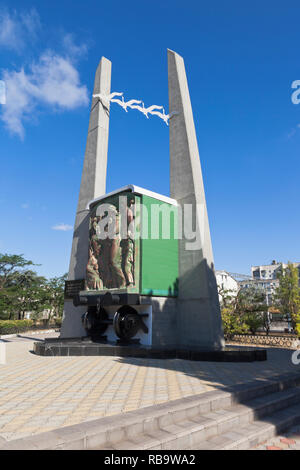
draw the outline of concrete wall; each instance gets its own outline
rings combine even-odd
[[[109,104],[104,106],[97,98],[92,98],[88,133],[77,209],[74,227],[73,238],[69,269],[68,280],[85,279],[88,259],[89,231],[89,211],[85,209],[89,201],[104,194],[106,190],[106,178],[109,120]],[[71,301],[65,301],[63,320],[61,331],[61,337],[65,338],[68,337],[81,336],[86,333],[82,328],[80,318],[85,309],[78,307],[74,307]],[[105,58],[103,56],[96,71],[93,94],[101,94],[106,95],[110,93],[111,73],[111,62]]]
[[[216,281],[215,277],[213,256],[203,180],[197,141],[188,86],[183,58],[173,51],[168,50],[168,70],[170,129],[170,194],[172,198],[176,199],[183,211],[183,222],[186,217],[184,205],[189,204],[192,209],[191,217],[192,225],[196,231],[196,239],[200,241],[200,246],[188,246],[189,241],[187,236],[179,241],[179,293],[177,314],[178,336],[179,344],[183,346],[188,345],[208,349],[221,349],[224,345],[224,341]],[[184,227],[178,231],[185,234]]]
[[[152,309],[152,342],[153,346],[172,346],[178,344],[177,316],[177,301],[175,298],[155,297],[151,297]]]

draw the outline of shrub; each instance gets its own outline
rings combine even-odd
[[[296,314],[298,315],[294,315],[293,321],[294,319],[294,326],[295,324],[294,328],[295,332],[300,339],[300,314]]]
[[[247,313],[243,316],[244,321],[249,328],[249,329],[252,334],[255,334],[258,329],[264,325],[264,322],[263,317],[261,313],[251,312]]]
[[[59,328],[61,327],[62,323],[62,319],[60,316],[59,318],[55,318],[55,326]]]
[[[249,326],[243,322],[243,321],[238,315],[234,314],[230,308],[223,308],[221,311],[222,320],[225,338],[230,339],[234,334],[238,334],[247,333],[249,329]]]
[[[0,320],[0,335],[11,334],[23,332],[28,330],[33,327],[34,322],[31,320]]]

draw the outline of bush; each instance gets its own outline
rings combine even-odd
[[[300,339],[300,314],[295,314],[293,318],[294,322],[294,328],[295,332]]]
[[[55,326],[59,328],[61,327],[62,323],[62,318],[55,318]]]
[[[246,313],[243,318],[245,323],[249,328],[250,332],[254,335],[258,329],[264,325],[264,321],[262,315],[263,314],[253,312]]]
[[[249,329],[249,326],[243,322],[243,321],[239,316],[234,314],[230,308],[223,308],[221,311],[222,321],[223,325],[224,335],[226,339],[230,339],[235,334],[240,334],[247,333]]]
[[[2,335],[18,333],[26,331],[33,327],[34,323],[32,320],[0,320],[0,335]]]

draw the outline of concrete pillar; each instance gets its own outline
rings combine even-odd
[[[205,195],[196,135],[188,86],[183,58],[173,51],[168,50],[168,76],[169,98],[169,112],[171,117],[169,122],[170,138],[170,196],[178,201],[185,215],[184,205],[189,204],[192,208],[192,225],[196,233],[196,239],[200,240],[199,246],[193,245],[188,246],[189,242],[186,235],[179,241],[179,285],[178,308],[178,343],[183,346],[193,346],[213,350],[222,348],[224,343],[213,257]],[[184,235],[184,225],[181,231]]]
[[[81,183],[74,228],[71,256],[69,269],[68,280],[84,279],[86,276],[86,269],[88,258],[89,232],[89,212],[86,208],[88,202],[106,193],[106,180],[109,122],[109,104],[100,102],[98,98],[93,98],[91,106],[89,125]],[[61,337],[72,337],[85,336],[86,333],[81,323],[81,316],[85,309],[84,307],[74,307],[72,301],[66,299],[64,307],[64,313],[61,331]],[[111,62],[107,59],[102,57],[96,71],[93,94],[101,94],[106,95],[110,94],[111,78]]]

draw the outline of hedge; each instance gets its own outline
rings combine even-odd
[[[28,330],[32,327],[34,323],[33,320],[0,320],[0,335],[11,334],[23,332]]]

